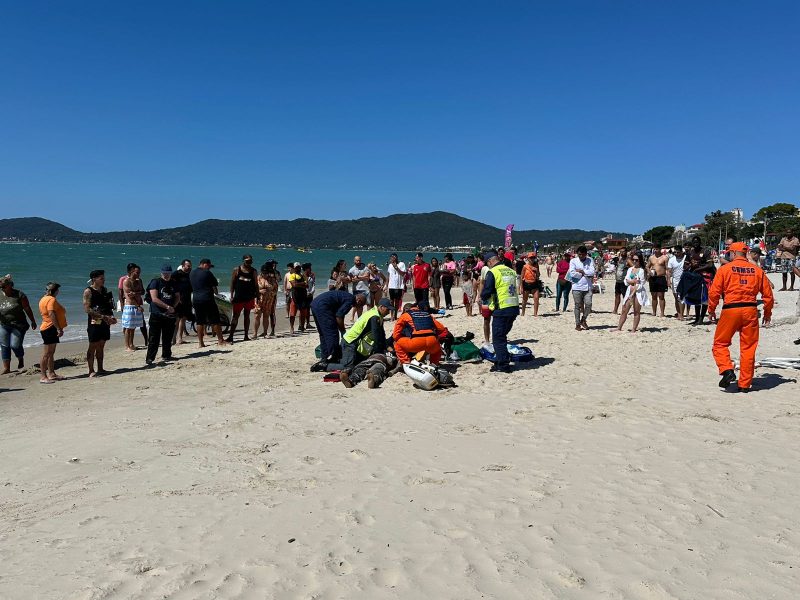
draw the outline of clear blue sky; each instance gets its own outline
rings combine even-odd
[[[442,209],[499,226],[515,221],[518,228],[599,228],[637,232],[654,225],[698,222],[709,210],[742,207],[748,216],[760,206],[781,201],[800,202],[800,2],[652,2],[648,1],[448,2],[331,1],[307,2],[44,2],[3,0],[0,15],[0,217],[41,215],[85,231],[161,228],[212,218],[343,218]]]

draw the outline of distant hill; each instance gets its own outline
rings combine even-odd
[[[0,239],[16,239],[30,241],[59,241],[70,242],[83,241],[85,234],[67,227],[59,223],[38,217],[27,217],[23,218],[0,219]]]
[[[0,239],[31,241],[133,243],[184,245],[259,245],[271,243],[318,248],[328,248],[342,245],[370,247],[411,249],[427,245],[447,246],[462,245],[501,245],[505,234],[502,229],[446,212],[433,212],[332,221],[306,219],[262,221],[246,220],[205,220],[191,225],[151,231],[130,231],[86,233],[79,232],[52,221],[36,217],[8,219],[0,219]],[[615,236],[631,237],[631,234],[573,229],[515,231],[513,237],[516,243],[526,243],[536,240],[541,244],[599,239],[611,233]]]

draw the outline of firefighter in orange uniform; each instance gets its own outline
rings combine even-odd
[[[755,356],[759,338],[759,329],[757,299],[758,293],[762,296],[764,313],[762,322],[764,326],[769,325],[774,301],[772,289],[765,273],[761,268],[749,262],[746,257],[748,249],[744,243],[737,242],[730,245],[729,249],[734,257],[732,261],[721,266],[715,276],[709,292],[708,310],[711,317],[716,318],[715,312],[721,298],[724,299],[720,317],[716,328],[713,345],[713,355],[722,377],[718,386],[725,388],[737,380],[729,350],[733,335],[738,332],[740,340],[740,371],[738,383],[739,391],[748,392],[752,382],[755,364]]]
[[[393,331],[394,349],[400,364],[409,363],[412,356],[418,352],[423,351],[429,353],[431,364],[439,364],[441,360],[442,350],[440,343],[449,333],[446,327],[433,318],[428,311],[422,310],[417,306],[412,304],[405,304],[403,313],[395,323]]]

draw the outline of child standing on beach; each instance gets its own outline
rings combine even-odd
[[[467,316],[473,316],[473,304],[475,300],[475,287],[473,279],[473,273],[469,270],[464,270],[462,278],[461,287],[463,294],[463,301]]]

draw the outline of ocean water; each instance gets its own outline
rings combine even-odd
[[[279,272],[285,273],[287,262],[311,262],[317,277],[318,289],[325,289],[330,271],[339,259],[346,259],[349,268],[353,263],[353,257],[359,255],[365,263],[375,262],[385,273],[390,251],[314,250],[304,253],[291,249],[268,251],[262,248],[129,245],[104,244],[28,243],[0,243],[0,276],[10,273],[14,279],[16,288],[26,293],[30,300],[39,324],[38,302],[48,281],[56,281],[62,285],[58,300],[66,308],[68,324],[62,341],[86,340],[86,316],[83,310],[82,297],[91,270],[104,269],[106,273],[106,286],[117,296],[116,288],[119,277],[126,273],[126,264],[133,262],[141,266],[145,287],[152,278],[160,276],[161,265],[168,263],[175,269],[185,257],[197,266],[201,258],[210,258],[215,266],[213,270],[220,282],[220,291],[227,291],[232,270],[242,262],[242,255],[248,253],[253,256],[256,269],[268,259],[277,259]],[[25,346],[39,345],[42,341],[37,331],[29,331],[25,338]],[[400,260],[409,263],[415,255],[414,251],[398,252]],[[115,334],[122,333],[119,323],[111,331]],[[141,342],[141,335],[137,333],[137,343]],[[279,305],[284,302],[280,294]]]

